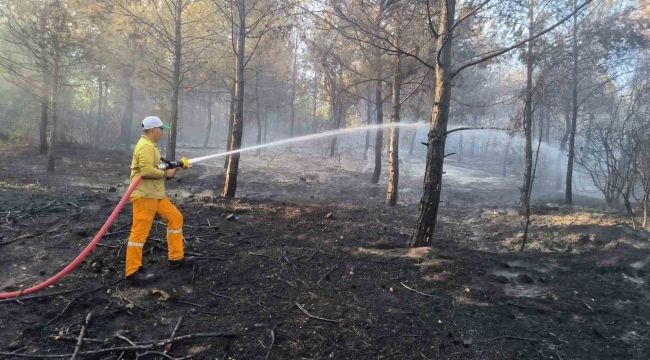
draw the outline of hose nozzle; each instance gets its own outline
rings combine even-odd
[[[189,165],[189,161],[187,158],[183,157],[182,159],[174,161],[169,161],[162,157],[161,158],[162,164],[158,165],[159,170],[164,170],[176,168],[187,168]]]

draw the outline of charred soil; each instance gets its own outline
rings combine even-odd
[[[533,208],[530,245],[524,253],[517,252],[523,222],[516,210],[517,180],[449,164],[434,247],[411,249],[404,247],[416,216],[421,184],[421,160],[403,159],[399,206],[384,207],[386,182],[371,186],[369,164],[352,157],[328,158],[274,150],[259,156],[243,155],[237,200],[218,197],[225,177],[221,159],[202,164],[168,182],[168,195],[184,215],[186,252],[204,256],[195,266],[171,270],[166,263],[165,225],[157,221],[144,248],[146,269],[163,276],[147,287],[131,287],[123,280],[125,242],[129,234],[131,210],[128,204],[98,246],[75,271],[48,290],[0,303],[0,351],[28,355],[72,354],[87,313],[93,313],[78,358],[125,359],[148,356],[160,358],[166,346],[83,355],[90,351],[167,340],[182,317],[176,336],[215,332],[225,336],[174,341],[166,356],[179,358],[191,355],[199,359],[641,359],[650,358],[650,253],[647,232],[632,230],[625,215],[601,209],[585,199],[582,206],[564,207],[538,199]],[[43,172],[45,160],[33,148],[3,148],[0,164],[0,291],[19,291],[54,275],[78,255],[102,225],[127,187],[129,152],[62,149],[55,175]],[[185,149],[180,154],[201,155],[206,151]]]

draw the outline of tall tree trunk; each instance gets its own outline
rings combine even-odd
[[[560,164],[561,156],[566,150],[571,130],[571,100],[572,99],[568,98],[564,107],[565,129],[563,136],[560,141],[560,150],[557,155],[556,164]],[[562,184],[561,169],[556,172],[556,189],[560,189]]]
[[[376,71],[375,96],[376,118],[376,123],[380,127],[383,123],[383,105],[382,82],[381,77],[383,76],[382,71],[382,65],[381,50],[377,49],[375,59]],[[372,184],[377,184],[381,175],[382,159],[383,135],[383,130],[378,127],[376,130],[375,147],[374,145],[375,157],[375,165],[371,181]]]
[[[445,145],[451,98],[451,61],[453,38],[453,27],[455,15],[456,0],[444,0],[441,5],[441,11],[437,45],[440,56],[435,68],[436,78],[435,96],[430,130],[428,134],[426,167],[424,181],[424,190],[420,204],[420,212],[414,229],[409,242],[409,246],[413,247],[430,246],[436,223],[441,191]]]
[[[313,99],[312,108],[312,133],[316,133],[317,131],[317,119],[316,115],[317,105],[318,90],[319,84],[319,78],[317,74],[316,74],[314,78],[313,92],[312,95]]]
[[[370,130],[367,130],[365,136],[365,142],[363,159],[364,161],[368,159],[367,153],[370,146]],[[371,124],[371,108],[372,104],[370,100],[366,100],[367,105],[366,118],[366,124],[369,125]]]
[[[44,84],[41,96],[41,111],[40,134],[40,154],[45,155],[48,149],[47,134],[48,114],[48,110],[50,106],[50,85],[49,76],[47,73],[47,68],[43,65],[43,80]]]
[[[533,111],[532,107],[533,93],[533,71],[534,67],[533,42],[531,41],[527,43],[526,62],[526,90],[525,99],[524,120],[523,124],[525,139],[525,165],[524,182],[520,192],[520,209],[522,214],[526,212],[528,208],[529,195],[532,179],[532,121]],[[534,33],[534,12],[535,0],[530,0],[528,12],[528,36],[532,37]]]
[[[208,97],[207,108],[208,121],[208,125],[205,139],[204,144],[204,148],[207,148],[209,143],[211,133],[212,129],[213,120],[212,115],[213,95],[209,93]]]
[[[55,52],[59,49],[54,48],[55,53],[53,57],[52,100],[52,105],[51,124],[48,155],[47,160],[47,165],[46,169],[48,173],[53,173],[55,169],[55,155],[57,131],[57,110],[60,91],[60,67],[58,53]]]
[[[411,156],[413,155],[415,140],[417,136],[417,128],[416,126],[413,130],[411,138],[410,146],[409,151],[409,156]]]
[[[257,145],[261,145],[262,137],[262,126],[260,108],[260,103],[261,99],[259,93],[259,75],[260,77],[259,69],[256,69],[255,82],[255,94],[256,112],[257,130],[258,128],[257,139]],[[261,152],[261,148],[258,148],[256,152],[256,156],[260,156]]]
[[[130,145],[130,140],[132,127],[134,99],[134,89],[131,80],[130,76],[127,80],[127,107],[126,114],[123,116],[121,124],[121,133],[120,137],[121,139],[121,143],[128,148]]]
[[[573,28],[572,51],[573,55],[572,78],[572,107],[571,128],[569,140],[569,148],[567,168],[566,178],[565,203],[567,205],[572,205],[572,181],[575,147],[575,141],[577,125],[578,105],[578,49],[577,38],[578,34],[577,13],[573,17]],[[574,12],[577,7],[577,0],[574,0]]]
[[[339,129],[341,121],[343,114],[344,107],[341,100],[341,95],[338,91],[338,85],[342,80],[342,74],[343,68],[340,64],[336,75],[332,85],[331,96],[330,94],[332,104],[336,104],[332,108],[332,112],[334,124],[334,130]],[[329,156],[334,157],[335,155],[338,137],[335,135],[331,137],[330,148],[330,152]]]
[[[513,138],[513,136],[509,136],[509,137],[505,151],[504,156],[502,171],[502,176],[507,176],[507,164],[509,152]]]
[[[102,107],[102,115],[101,117],[102,121],[103,126],[107,118],[108,120],[107,111],[108,97],[109,83],[108,81],[105,81],[104,88],[104,97]],[[102,138],[100,135],[100,142]],[[98,142],[98,147],[100,147]]]
[[[45,33],[46,35],[47,22],[49,14],[49,8],[48,3],[44,3],[44,7],[39,16],[39,20],[40,42],[39,46],[41,61],[40,59],[40,64],[43,80],[43,86],[41,94],[41,109],[40,136],[40,154],[45,155],[48,149],[47,134],[48,114],[48,110],[51,105],[50,90],[50,75],[46,59],[47,55]]]
[[[591,154],[591,150],[593,134],[593,129],[594,117],[593,113],[589,113],[588,116],[588,121],[586,135],[584,151],[584,156],[588,156]]]
[[[102,111],[104,99],[103,82],[101,78],[101,72],[98,78],[98,105],[96,119],[95,135],[94,142],[92,145],[95,148],[99,148],[99,143],[101,131],[102,118],[103,110]]]
[[[399,173],[399,127],[395,126],[390,129],[389,158],[389,172],[388,187],[386,201],[386,205],[391,206],[396,206],[398,195]],[[392,92],[391,117],[391,123],[396,124],[400,122],[401,96],[400,98],[402,77],[401,70],[401,56],[397,54],[395,73]],[[395,41],[395,48],[399,48],[399,33]]]
[[[264,127],[263,142],[266,143],[267,143],[267,138],[268,120],[268,111],[265,111],[264,118]],[[266,106],[266,101],[265,104]]]
[[[463,146],[463,136],[462,131],[459,137],[459,143],[457,153],[458,164],[461,164],[462,160]]]
[[[175,154],[178,131],[179,105],[181,74],[182,46],[182,35],[181,30],[183,6],[183,0],[176,0],[175,19],[174,55],[173,68],[171,116],[171,123],[170,138],[167,151],[167,158],[171,160],[175,159]]]
[[[297,71],[297,54],[298,50],[297,45],[297,41],[296,44],[293,48],[294,55],[293,59],[292,72],[292,77],[291,100],[291,107],[290,112],[291,110],[290,125],[290,138],[294,137],[295,110],[296,85]],[[288,143],[288,151],[291,151],[292,147],[292,143]]]
[[[245,0],[238,0],[237,4],[238,16],[239,17],[238,26],[237,57],[237,72],[235,90],[235,114],[233,124],[231,150],[238,150],[241,146],[243,130],[244,83],[245,85],[244,72],[245,42],[246,26],[246,9]],[[231,198],[235,196],[237,184],[238,169],[240,157],[239,153],[229,155],[229,162],[224,187],[222,192],[222,196]]]
[[[235,115],[235,92],[236,80],[233,79],[230,94],[230,101],[228,121],[228,129],[226,146],[226,150],[229,151],[231,150],[232,141],[232,137],[233,127]],[[228,168],[229,161],[230,157],[226,157],[224,161],[224,169]],[[237,74],[237,71],[235,71],[235,79]]]

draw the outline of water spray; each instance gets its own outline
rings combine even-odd
[[[363,131],[382,129],[386,129],[394,127],[415,127],[426,126],[429,124],[419,123],[412,124],[406,123],[388,123],[390,124],[370,125],[366,125],[357,127],[334,130],[321,133],[302,136],[234,150],[190,159],[184,158],[180,160],[170,161],[161,157],[162,164],[157,167],[162,170],[177,168],[187,168],[191,164],[207,160],[218,157],[222,157],[244,152],[252,151],[263,148],[278,146],[291,143],[307,141],[339,135]],[[0,293],[0,299],[15,298],[32,293],[46,288],[57,282],[70,272],[83,261],[94,248],[112,225],[121,210],[132,193],[143,179],[142,177],[137,177],[129,187],[105,223],[93,239],[86,247],[73,261],[57,274],[43,282],[29,288],[13,292]]]

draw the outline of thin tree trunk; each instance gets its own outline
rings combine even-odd
[[[51,124],[49,146],[47,162],[47,167],[46,169],[48,173],[53,173],[55,169],[55,157],[57,130],[57,111],[60,88],[60,68],[58,54],[55,53],[53,61],[53,70],[54,72],[52,82],[52,105]],[[53,50],[58,52],[58,49]]]
[[[172,93],[171,125],[170,136],[167,152],[167,158],[173,161],[176,157],[175,154],[177,138],[179,111],[179,103],[181,75],[182,45],[182,35],[181,30],[183,6],[183,0],[176,0],[175,19],[174,57],[173,66]]]
[[[440,56],[435,68],[436,78],[435,96],[430,130],[428,135],[426,168],[424,180],[424,189],[421,201],[419,214],[416,224],[409,242],[409,246],[413,247],[430,246],[435,228],[441,192],[445,144],[451,99],[451,61],[453,38],[453,28],[456,4],[456,0],[444,0],[441,5],[441,11],[437,45]]]
[[[290,130],[290,138],[294,137],[295,110],[296,85],[297,71],[297,54],[298,50],[296,45],[293,49],[294,55],[293,59],[292,74],[291,102]],[[288,143],[288,151],[291,151],[292,147],[292,143]]]
[[[342,80],[342,73],[343,69],[342,65],[339,65],[339,68],[335,77],[335,80],[332,85],[332,95],[331,93],[332,103],[337,104],[332,107],[333,111],[334,121],[334,130],[339,129],[345,108],[342,103],[341,98],[341,94],[338,93],[338,85]],[[338,136],[335,135],[331,137],[330,148],[330,152],[329,156],[334,157],[336,151]]]
[[[642,227],[646,229],[646,230],[650,230],[650,224],[648,220],[649,216],[650,216],[649,212],[650,202],[650,179],[646,179],[645,181],[646,183],[644,189],[644,195],[642,199],[643,218]]]
[[[533,46],[533,41],[527,43],[526,64],[526,90],[524,116],[524,124],[523,124],[525,140],[525,165],[524,182],[521,189],[520,200],[521,213],[526,213],[529,206],[528,202],[530,198],[530,193],[532,178],[532,124],[533,111],[532,107],[533,93],[533,71],[534,67]],[[530,0],[528,12],[528,32],[530,38],[534,33],[534,14],[535,0]]]
[[[126,113],[122,119],[121,126],[121,143],[128,148],[130,146],[130,142],[132,123],[133,114],[134,98],[134,89],[131,82],[131,78],[127,78],[127,108]]]
[[[267,143],[267,138],[268,120],[268,111],[265,111],[264,118],[264,127],[263,142],[266,143]],[[265,103],[266,105],[266,102]]]
[[[103,127],[105,122],[107,118],[108,120],[107,114],[108,94],[109,86],[109,82],[105,80],[104,89],[104,97],[102,106],[102,110],[101,123]],[[97,145],[98,149],[100,146],[100,142],[102,138],[100,135]]]
[[[565,129],[563,136],[560,141],[560,151],[557,156],[556,164],[560,164],[561,159],[561,155],[566,151],[569,138],[571,130],[571,100],[572,99],[568,98],[564,107]],[[560,189],[562,184],[561,169],[556,172],[556,189]]]
[[[389,172],[388,187],[386,201],[386,205],[391,206],[396,206],[398,195],[399,173],[399,127],[395,126],[390,129],[389,158]],[[392,104],[391,123],[396,124],[400,122],[400,107],[401,97],[400,99],[402,77],[401,70],[401,56],[397,54],[395,74],[393,83],[392,96]],[[395,41],[395,48],[399,48],[399,34],[398,34]]]
[[[507,145],[505,151],[503,163],[502,176],[507,176],[507,163],[508,159],[509,151],[513,137],[511,135],[508,140]]]
[[[101,78],[101,72],[99,77],[98,75],[98,105],[96,119],[95,136],[94,143],[91,145],[95,148],[99,148],[99,143],[101,130],[102,118],[103,110],[102,112],[104,94],[103,87],[103,81]]]
[[[367,130],[365,136],[365,142],[363,159],[364,161],[368,159],[367,153],[370,146],[370,130]],[[367,105],[366,118],[366,124],[369,125],[371,124],[371,104],[372,104],[370,100],[366,100]]]
[[[40,138],[40,152],[42,155],[46,154],[48,149],[47,134],[48,114],[48,110],[50,106],[50,83],[49,78],[46,67],[43,72],[43,78],[44,84],[42,93],[41,106]]]
[[[527,194],[526,193],[527,198],[525,202],[526,206],[525,211],[525,228],[524,232],[521,246],[520,251],[524,250],[527,239],[530,222],[530,218],[531,212],[530,208],[531,202],[531,198],[536,172],[539,156],[539,151],[541,147],[542,138],[543,132],[543,109],[541,114],[539,126],[540,126],[539,133],[539,137],[538,144],[536,152],[534,165],[532,171],[531,179],[529,185],[529,190]]]
[[[213,120],[212,115],[213,95],[209,93],[208,98],[207,106],[208,120],[208,125],[205,139],[204,144],[204,148],[207,148],[209,143],[211,133],[212,129]]]
[[[376,59],[375,64],[377,69],[376,73],[375,96],[376,118],[376,123],[378,126],[383,125],[383,113],[382,80],[381,81],[382,73],[382,65],[381,52],[378,48],[375,57]],[[377,184],[381,175],[382,159],[383,135],[383,130],[378,127],[376,130],[375,147],[374,145],[375,155],[375,165],[371,181],[372,184]]]
[[[231,95],[229,111],[228,122],[228,129],[226,146],[226,150],[229,151],[231,150],[232,140],[232,136],[233,128],[235,113],[235,92],[236,80],[233,81],[230,93]],[[229,157],[226,157],[224,161],[224,168],[227,169],[229,162]],[[235,77],[237,75],[235,72]]]
[[[415,140],[417,136],[417,126],[413,129],[410,145],[409,152],[409,156],[411,156],[413,155]],[[417,124],[417,122],[415,123]]]
[[[317,104],[318,90],[319,82],[317,74],[314,78],[313,94],[312,113],[312,133],[316,133],[317,131],[317,116],[316,118]]]
[[[569,141],[569,148],[566,179],[566,190],[565,205],[572,205],[572,180],[575,151],[575,141],[577,125],[578,105],[578,49],[577,38],[578,34],[577,15],[576,13],[573,18],[573,29],[572,50],[573,54],[572,79],[572,108],[571,129]],[[577,0],[574,0],[574,12],[577,7]]]
[[[244,83],[245,85],[244,72],[245,40],[246,26],[246,9],[245,0],[238,0],[237,7],[239,19],[238,24],[237,59],[237,71],[235,91],[235,115],[233,123],[231,150],[236,150],[240,149],[243,135],[243,129]],[[240,153],[229,155],[229,163],[226,175],[225,185],[222,192],[222,196],[231,198],[235,196],[236,192]]]
[[[585,149],[584,147],[585,152],[584,156],[589,156],[591,153],[592,140],[593,134],[592,136],[594,118],[593,113],[589,113],[588,116],[588,122],[585,141]]]
[[[49,14],[49,8],[48,3],[45,3],[39,17],[39,29],[41,33],[39,48],[40,48],[41,64],[40,62],[43,80],[43,86],[41,94],[41,109],[40,136],[40,154],[45,155],[48,149],[47,134],[48,114],[48,110],[51,105],[50,92],[50,75],[46,59],[47,55],[45,33],[46,33],[47,21]]]
[[[255,94],[256,112],[257,130],[258,128],[257,139],[257,145],[260,145],[262,140],[262,126],[260,110],[260,103],[261,99],[259,93],[259,70],[256,70],[255,81]],[[261,152],[261,148],[258,148],[255,155],[260,156]]]

